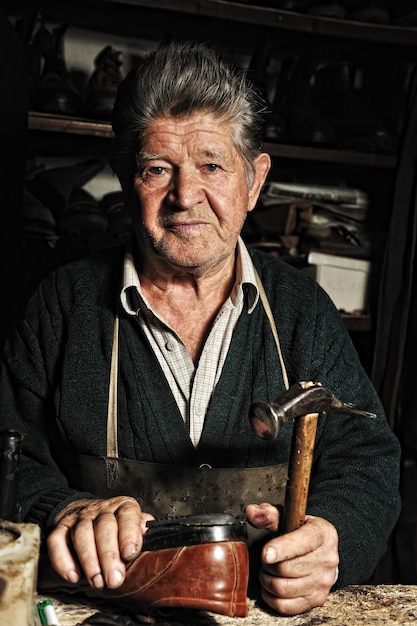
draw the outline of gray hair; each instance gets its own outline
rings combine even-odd
[[[164,116],[183,117],[195,112],[210,112],[223,121],[229,121],[233,126],[233,141],[245,160],[248,184],[252,186],[254,170],[253,160],[262,150],[261,136],[265,104],[255,86],[248,80],[245,71],[206,44],[170,42],[150,53],[136,70],[130,72],[119,87],[112,120],[116,141],[116,148],[112,165],[123,186],[132,184],[136,169],[135,154],[139,151],[142,134],[155,120]]]

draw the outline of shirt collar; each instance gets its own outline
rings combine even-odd
[[[253,264],[247,248],[240,236],[237,245],[236,274],[236,281],[231,294],[231,301],[235,306],[246,292],[246,303],[249,315],[254,310],[259,298],[259,291],[257,285]],[[128,249],[125,255],[123,270],[123,279],[120,297],[123,308],[130,315],[136,315],[141,306],[141,298],[146,301],[142,292],[140,282],[139,276],[136,269],[132,252]]]

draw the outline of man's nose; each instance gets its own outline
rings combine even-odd
[[[172,188],[170,192],[170,198],[179,208],[188,209],[201,202],[204,197],[203,185],[200,177],[198,171],[191,169],[179,170],[174,177]]]

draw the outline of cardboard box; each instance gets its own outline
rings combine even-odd
[[[370,261],[339,256],[313,251],[308,254],[307,260],[309,265],[301,271],[303,271],[313,277],[328,294],[335,304],[338,309],[349,313],[354,312],[362,312],[366,310],[367,300],[367,292],[370,267]]]

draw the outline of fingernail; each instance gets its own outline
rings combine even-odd
[[[129,561],[134,559],[137,555],[139,551],[138,552],[138,547],[132,542],[128,544],[124,547],[123,554],[123,558],[125,561]]]
[[[265,562],[269,564],[277,562],[277,554],[274,548],[267,548],[264,554],[264,558]]]
[[[78,572],[74,570],[70,570],[67,574],[67,580],[72,583],[77,583],[79,580],[79,576]]]
[[[92,586],[97,589],[102,589],[104,586],[104,580],[101,573],[97,573],[92,579]]]
[[[114,570],[109,574],[108,585],[111,589],[112,588],[118,587],[121,583],[123,579],[123,577],[122,573],[118,570]]]

